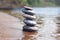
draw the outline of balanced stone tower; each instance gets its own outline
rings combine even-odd
[[[34,32],[35,32],[39,29],[35,26],[37,24],[35,20],[36,18],[35,14],[32,8],[28,7],[25,6],[23,10],[21,11],[24,13],[23,17],[25,18],[23,22],[25,23],[24,28],[23,26],[23,31]]]

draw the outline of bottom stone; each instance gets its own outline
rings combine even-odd
[[[32,32],[37,32],[38,28],[37,27],[33,27],[25,26],[23,27],[23,31]]]

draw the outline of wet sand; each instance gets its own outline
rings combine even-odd
[[[44,23],[42,24],[42,28],[39,28],[38,32],[23,32],[22,29],[23,28],[23,24],[21,24],[18,18],[16,18],[7,14],[3,13],[3,12],[0,12],[0,40],[60,40],[59,33],[57,33],[58,31],[57,29],[58,29],[58,27],[55,21],[54,21],[54,19],[51,19],[51,18],[46,18],[44,19]],[[47,24],[49,24],[47,25]],[[56,30],[57,30],[57,31]]]

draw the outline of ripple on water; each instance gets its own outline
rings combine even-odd
[[[56,23],[55,23],[53,18],[44,18],[44,22],[42,27],[38,32],[39,36],[40,35],[37,39],[37,40],[41,39],[39,40],[56,40],[54,36],[54,35],[57,31],[55,30],[57,30],[57,26]]]

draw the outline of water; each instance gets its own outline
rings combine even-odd
[[[19,37],[22,38],[19,40],[56,40],[55,36],[56,38],[55,34],[56,36],[57,28],[58,28],[56,22],[55,23],[56,18],[54,17],[60,16],[59,13],[59,8],[33,8],[33,9],[37,15],[38,13],[39,15],[45,17],[43,19],[43,23],[41,28],[39,28],[38,32],[34,33],[36,32],[23,32],[23,31],[19,34],[21,34],[23,35]],[[19,13],[20,12],[22,11],[19,9],[15,10],[12,10]]]
[[[34,9],[32,10],[36,12],[35,13],[41,16],[58,16],[60,12],[60,8],[58,7],[43,7],[45,8],[39,7],[31,7]],[[17,9],[13,9],[12,12],[19,13],[21,12],[23,8],[18,9],[20,8],[15,8]]]
[[[59,14],[59,8],[55,8],[49,7],[51,8],[48,7],[46,8],[33,8],[34,11],[36,11],[34,12],[38,14],[46,17],[47,16],[58,16]]]
[[[55,38],[56,36],[55,36],[56,35],[55,33],[57,32],[57,25],[56,25],[56,22],[54,21],[56,16],[57,17],[59,15],[59,11],[58,12],[59,8],[33,8],[34,11],[35,11],[35,13],[39,14],[40,16],[44,16],[44,18],[43,18],[43,24],[42,24],[42,28],[39,28],[39,30],[38,33],[35,36],[34,34],[30,35],[30,36],[28,35],[28,37],[30,37],[29,40],[56,40],[56,38]],[[33,37],[32,35],[34,35]],[[30,36],[32,36],[32,38]],[[26,37],[26,36],[25,36]],[[27,40],[27,39],[26,40]]]
[[[43,26],[45,26],[41,28],[44,30],[40,30],[45,34],[48,35],[54,33],[55,33],[55,32],[57,28],[57,27],[56,23],[55,23],[53,18],[44,18],[44,21]]]
[[[34,33],[35,32],[23,32],[23,36],[25,36],[20,40],[56,40],[56,38],[55,37],[57,36],[55,36],[57,31],[57,26],[54,20],[55,20],[55,18],[51,18],[50,16],[50,18],[46,17],[42,19],[44,19],[43,22],[45,23],[43,23],[41,28],[39,28],[38,32]]]

